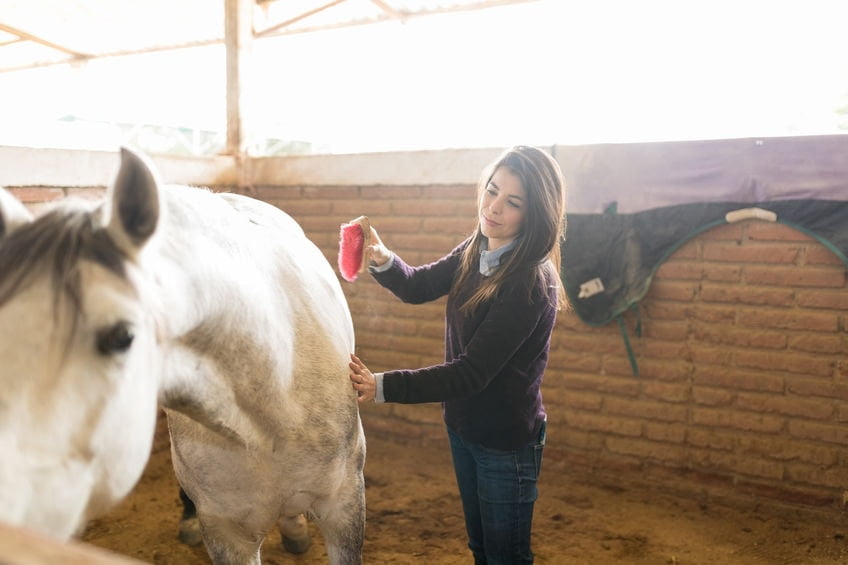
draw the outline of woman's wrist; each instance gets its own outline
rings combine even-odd
[[[387,256],[382,263],[378,263],[375,257],[372,254],[372,258],[370,268],[371,272],[382,272],[388,270],[392,265],[394,260],[395,254],[389,251]]]

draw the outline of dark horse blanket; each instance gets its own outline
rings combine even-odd
[[[556,157],[563,167],[568,191],[567,236],[563,246],[562,278],[575,313],[589,325],[603,325],[617,319],[646,295],[655,271],[674,250],[696,235],[715,226],[752,217],[785,224],[803,232],[820,241],[848,265],[848,135],[818,136],[558,147]],[[631,355],[633,370],[638,371]]]

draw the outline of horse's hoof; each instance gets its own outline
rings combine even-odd
[[[197,518],[185,520],[180,522],[179,532],[178,537],[179,541],[186,545],[193,547],[201,545],[203,541],[200,529],[200,524]]]
[[[295,539],[282,536],[282,542],[283,548],[288,552],[294,554],[301,554],[307,551],[311,544],[311,540],[309,536],[299,539]]]

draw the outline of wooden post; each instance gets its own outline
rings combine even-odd
[[[250,140],[251,111],[250,96],[252,88],[252,74],[253,12],[254,0],[224,0],[225,10],[225,33],[227,92],[227,134],[226,153],[235,157],[239,163],[246,155]]]

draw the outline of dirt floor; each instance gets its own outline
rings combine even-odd
[[[815,564],[848,563],[848,515],[834,510],[811,511],[790,507],[763,506],[748,508],[743,504],[710,504],[664,493],[660,488],[620,482],[613,486],[544,465],[535,515],[533,546],[537,563],[558,565],[606,563],[691,565],[696,564],[738,565]],[[367,523],[364,563],[377,565],[414,563],[465,564],[473,562],[465,545],[464,526],[447,447],[412,448],[384,439],[369,437],[366,471]],[[156,449],[142,479],[129,498],[107,516],[91,523],[82,540],[131,557],[158,564],[190,565],[210,563],[204,547],[190,548],[179,543],[176,537],[181,508],[168,449]],[[271,533],[263,546],[263,563],[269,565],[327,563],[321,535],[312,524],[313,544],[306,553],[295,557],[281,550],[279,533]]]

